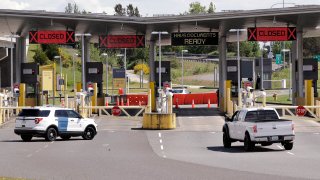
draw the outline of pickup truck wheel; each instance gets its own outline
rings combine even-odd
[[[46,133],[45,138],[47,141],[55,141],[57,137],[57,132],[55,128],[49,128]]]
[[[223,134],[223,142],[224,148],[230,148],[231,146],[231,141],[228,134],[224,131]]]
[[[32,137],[32,135],[21,135],[21,139],[26,142],[27,142],[31,141]]]
[[[245,135],[244,144],[244,149],[247,153],[248,152],[253,150],[255,145],[251,140],[249,135],[247,134]]]
[[[95,128],[89,127],[87,127],[84,132],[83,137],[82,135],[83,139],[88,140],[92,140],[94,137],[96,133],[94,129]]]
[[[292,150],[293,146],[293,142],[288,142],[290,143],[284,143],[284,144],[283,147],[284,145],[285,150]]]

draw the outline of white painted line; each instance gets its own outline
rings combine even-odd
[[[53,144],[55,142],[53,141],[50,143]]]
[[[294,153],[288,152],[287,153],[291,155],[296,155]]]
[[[161,142],[159,143],[162,143],[162,139],[158,140]]]
[[[164,148],[162,144],[160,147],[161,147],[161,150],[165,149]]]
[[[314,133],[315,135],[319,135],[320,133]]]
[[[211,134],[215,134],[217,132],[210,132]]]
[[[27,157],[29,158],[33,155],[31,154],[27,155]]]
[[[163,155],[163,158],[166,158],[166,155]]]
[[[42,150],[40,149],[39,149],[35,152],[38,153]]]
[[[282,146],[278,145],[276,146],[280,149],[284,149]]]
[[[161,133],[158,133],[159,137],[160,139],[161,137]]]
[[[48,148],[48,145],[45,145],[44,148]]]
[[[113,133],[116,132],[112,130],[108,132]]]

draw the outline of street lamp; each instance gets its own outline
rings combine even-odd
[[[78,56],[80,54],[75,53],[74,55],[73,53],[73,76],[74,88],[74,92],[76,92],[76,88],[75,75],[75,65],[74,60],[75,62],[75,57],[74,56]]]
[[[108,59],[108,55],[109,54],[105,53],[100,54],[105,57],[106,57],[105,61],[106,59],[106,94],[108,97],[108,61],[107,57]]]
[[[181,51],[182,53],[182,81],[181,79],[182,83],[181,82],[182,86],[183,89],[184,86],[184,62],[183,64],[184,60],[184,55],[183,57],[184,53],[188,53],[188,50],[183,50]]]
[[[10,53],[10,63],[11,73],[11,77],[10,82],[11,80],[10,84],[11,82],[11,91],[13,94],[13,49],[14,47],[13,42],[13,38],[17,38],[21,37],[18,35],[13,34],[9,35],[5,35],[6,38],[10,38],[11,42]]]
[[[263,53],[266,49],[267,50],[269,49],[265,48],[265,43],[263,43],[263,46],[261,50],[261,62],[260,60],[261,68],[261,76],[260,74],[261,82],[261,89],[264,89],[264,80],[263,82],[264,78],[264,71],[263,64],[264,62]]]
[[[242,105],[241,104],[241,94],[240,90],[241,84],[241,80],[240,75],[241,77],[240,70],[240,35],[240,31],[248,31],[245,29],[231,29],[228,31],[233,32],[237,32],[237,61],[238,71],[237,69],[238,79],[238,106]]]
[[[54,56],[54,59],[59,59],[60,61],[60,76],[59,80],[58,84],[59,82],[60,91],[59,95],[60,97],[60,101],[61,103],[62,89],[61,85],[63,84],[62,77],[62,69],[61,56]]]
[[[291,80],[292,82],[291,77],[292,66],[291,59],[291,53],[290,49],[283,49],[280,51],[284,52],[284,56],[287,51],[289,54],[289,61],[288,59],[289,63],[288,62],[289,66],[289,96],[288,101],[291,101],[292,100],[291,95],[291,82],[292,84]]]
[[[161,36],[162,34],[165,35],[169,33],[165,31],[154,31],[150,34],[153,35],[154,35],[158,34],[159,38],[159,65],[158,70],[159,72],[158,71],[159,75],[159,89],[161,89]]]
[[[76,37],[81,37],[82,49],[81,56],[82,62],[81,60],[82,66],[82,90],[84,91],[86,89],[85,74],[85,66],[84,51],[84,37],[89,37],[92,35],[89,33],[85,33],[83,34],[75,34]]]

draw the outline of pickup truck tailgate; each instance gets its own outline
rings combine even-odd
[[[255,136],[274,136],[276,135],[280,136],[285,135],[290,135],[294,134],[293,129],[293,125],[292,121],[286,120],[274,120],[276,121],[271,121],[265,122],[267,121],[258,122],[256,123],[257,127],[257,134],[256,132]]]

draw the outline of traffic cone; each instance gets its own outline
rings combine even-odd
[[[105,104],[107,108],[109,104],[108,103],[108,99],[106,99],[106,103]]]
[[[119,97],[117,97],[116,105],[119,106]]]
[[[121,106],[124,106],[124,102],[122,97],[121,100]]]
[[[126,106],[129,106],[129,99],[127,98]]]
[[[194,100],[192,100],[192,108],[195,108]]]
[[[208,98],[208,108],[211,108],[210,98],[209,100]]]
[[[178,109],[179,107],[178,102],[178,98],[175,103],[175,108]]]

